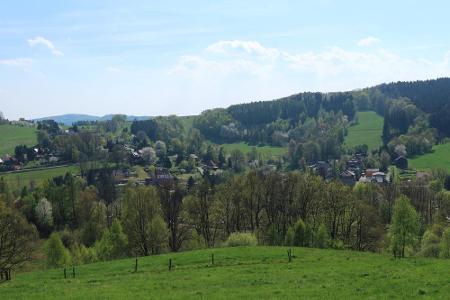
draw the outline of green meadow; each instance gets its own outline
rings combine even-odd
[[[12,125],[6,124],[8,125],[0,125],[0,156],[5,154],[9,154],[13,155],[15,147],[22,144],[29,146],[33,146],[37,143],[36,128],[32,127]]]
[[[262,154],[263,156],[267,158],[272,157],[278,157],[283,155],[287,152],[287,148],[282,147],[266,146],[252,146],[242,142],[243,143],[237,143],[223,144],[219,146],[221,146],[229,153],[234,150],[239,150],[246,154],[251,152],[253,147],[255,147],[258,153]]]
[[[450,171],[450,142],[445,144],[441,144],[433,146],[432,152],[410,159],[409,160],[409,168],[420,170],[429,170],[435,168],[444,168]]]
[[[304,248],[292,248],[293,261],[289,263],[287,257],[287,247],[239,247],[237,248],[221,248],[166,254],[138,259],[138,272],[134,272],[135,259],[128,259],[78,266],[75,270],[75,278],[71,278],[71,267],[68,271],[69,278],[65,279],[61,269],[14,274],[12,281],[0,284],[0,294],[3,299],[299,299],[412,299],[416,298],[447,299],[450,294],[450,283],[449,278],[450,260],[445,260],[418,258],[394,259],[390,256],[370,253]],[[174,267],[170,272],[168,268],[169,258],[173,263]],[[214,265],[210,258],[214,253]]]
[[[79,174],[79,166],[72,166],[54,167],[42,169],[34,170],[23,170],[19,172],[7,173],[0,173],[0,177],[3,177],[10,187],[19,188],[24,186],[28,186],[33,181],[37,185],[47,180],[57,176],[64,175],[68,172],[75,174]]]
[[[382,138],[381,140],[383,125],[383,117],[379,116],[379,115],[372,111],[367,111],[365,112],[357,112],[358,123],[348,128],[348,134],[345,139],[345,144],[349,147],[353,147],[358,145],[365,144],[368,146],[369,150],[378,149],[378,147],[382,145]]]

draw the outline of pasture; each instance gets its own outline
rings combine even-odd
[[[7,173],[0,173],[0,177],[3,177],[4,179],[11,188],[20,188],[24,186],[29,186],[32,182],[37,185],[47,180],[57,176],[64,175],[68,172],[75,174],[79,174],[79,167],[74,165],[71,166],[53,167],[42,169],[32,170],[34,169],[26,169],[19,172]]]
[[[378,147],[382,145],[382,138],[381,140],[383,125],[383,119],[384,118],[372,111],[367,111],[365,112],[357,112],[358,123],[348,128],[348,134],[345,138],[345,145],[348,147],[354,147],[358,145],[366,144],[370,150],[378,149]]]
[[[35,127],[25,126],[11,125],[8,124],[4,125],[0,125],[0,156],[7,154],[13,155],[15,147],[22,144],[29,146],[34,146],[37,142],[36,130]]]
[[[251,152],[253,147],[255,147],[258,153],[262,155],[266,158],[275,157],[279,157],[287,153],[287,148],[282,147],[266,146],[252,146],[247,144],[243,142],[239,143],[221,144],[225,151],[229,153],[234,150],[239,150],[245,154],[249,153]]]
[[[433,146],[432,152],[410,159],[409,160],[409,168],[420,170],[430,170],[434,168],[444,168],[450,172],[450,142],[445,144],[441,144]]]
[[[138,272],[134,272],[135,259],[128,259],[77,266],[75,278],[71,278],[71,268],[69,268],[69,278],[64,279],[62,268],[13,275],[12,281],[0,284],[0,293],[4,299],[172,299],[366,299],[407,299],[420,298],[447,299],[450,292],[449,272],[450,268],[450,260],[418,258],[394,259],[390,256],[370,253],[304,248],[292,248],[293,261],[288,263],[286,247],[239,247],[200,250],[147,257],[138,259]],[[174,267],[170,272],[167,266],[171,258]],[[214,253],[214,265],[211,261]]]

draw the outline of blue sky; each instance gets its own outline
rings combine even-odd
[[[270,99],[304,91],[333,91],[355,89],[390,81],[423,79],[450,76],[450,22],[448,16],[450,5],[443,1],[339,1],[329,0],[307,1],[148,1],[16,1],[2,0],[0,4],[0,109],[10,119],[21,117],[32,118],[67,113],[83,113],[101,115],[111,113],[122,113],[140,115],[195,114],[209,108],[228,106],[235,103]]]

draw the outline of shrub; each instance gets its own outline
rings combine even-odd
[[[257,239],[255,235],[251,233],[237,232],[236,233],[232,233],[228,238],[228,239],[226,243],[229,247],[248,246],[256,246],[257,244]]]
[[[439,237],[430,230],[426,230],[423,236],[421,243],[421,249],[419,254],[422,256],[431,257],[438,257],[439,255]]]
[[[48,241],[46,242],[45,247],[47,259],[47,267],[58,267],[70,264],[70,254],[68,250],[64,246],[58,233],[52,233]]]
[[[326,248],[328,244],[329,239],[327,229],[325,225],[323,224],[321,224],[318,229],[314,242],[314,246],[318,248]]]
[[[294,237],[295,235],[295,231],[293,227],[289,227],[289,228],[286,234],[285,239],[285,245],[288,246],[293,246]]]
[[[305,244],[305,237],[306,228],[305,224],[302,220],[298,220],[294,226],[294,230],[295,232],[293,241],[293,245],[296,246],[304,246]]]
[[[450,258],[450,227],[449,227],[443,232],[440,244],[440,257],[445,258]]]
[[[114,221],[110,229],[105,229],[101,240],[96,242],[95,247],[98,258],[102,260],[107,260],[120,258],[126,256],[126,250],[128,242],[127,237],[124,233],[121,225],[118,220],[114,220]]]

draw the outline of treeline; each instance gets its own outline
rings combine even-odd
[[[361,251],[390,252],[396,256],[417,255],[449,257],[450,235],[448,220],[450,213],[450,193],[444,189],[447,173],[437,170],[428,181],[416,181],[408,183],[395,183],[388,185],[358,184],[353,189],[336,181],[326,182],[320,177],[309,173],[269,171],[260,170],[234,176],[226,175],[222,176],[206,173],[203,178],[186,186],[177,185],[151,187],[129,185],[120,190],[100,179],[92,186],[82,179],[68,175],[50,180],[31,191],[23,189],[19,197],[15,197],[4,180],[0,178],[0,210],[2,222],[15,222],[13,227],[5,224],[0,229],[4,235],[17,240],[21,245],[13,244],[16,248],[21,246],[28,255],[37,231],[42,239],[50,236],[45,249],[50,267],[72,263],[76,264],[136,255],[149,255],[169,251],[176,251],[223,245],[230,235],[237,232],[249,232],[255,235],[260,245],[288,245],[325,248],[350,249]],[[0,254],[12,252],[7,242],[0,245]],[[9,268],[15,264],[0,260],[0,269]],[[26,260],[30,256],[21,256],[16,262]]]
[[[441,78],[434,80],[417,81],[409,82],[399,82],[388,84],[383,84],[376,87],[378,89],[389,98],[408,97],[419,109],[428,114],[431,126],[437,128],[440,132],[446,136],[450,136],[450,129],[448,125],[450,122],[450,78]]]

